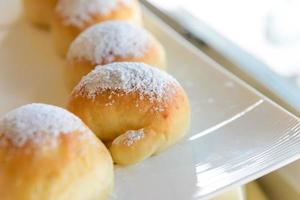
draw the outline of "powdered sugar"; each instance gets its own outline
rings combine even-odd
[[[68,59],[70,60],[79,59],[77,60],[83,59],[91,62],[95,64],[102,64],[109,63],[113,61],[117,58],[137,58],[141,57],[149,50],[151,43],[151,38],[150,34],[143,29],[139,27],[128,22],[122,21],[109,21],[104,23],[98,24],[91,27],[79,35],[71,45],[68,54]]]
[[[138,141],[144,138],[144,129],[139,129],[141,130],[131,130],[126,132],[123,136],[124,137],[121,137],[117,138],[114,142],[114,144],[124,144],[128,146],[130,146],[137,142]]]
[[[179,83],[171,76],[167,73],[143,63],[123,62],[118,63],[113,63],[103,66],[97,66],[94,70],[84,77],[81,81],[75,88],[73,92],[77,95],[82,95],[88,98],[94,99],[97,95],[107,91],[111,92],[111,94],[126,94],[136,92],[139,96],[137,102],[133,102],[137,107],[139,103],[138,101],[143,101],[146,97],[152,102],[167,102],[172,94],[176,92],[176,86],[179,86]],[[163,103],[156,103],[157,105],[152,109],[159,112],[163,111]],[[108,100],[110,99],[108,96]]]
[[[59,0],[57,4],[56,10],[59,15],[63,17],[64,23],[67,25],[72,25],[81,28],[83,28],[86,22],[88,22],[92,19],[93,15],[101,14],[102,15],[106,15],[110,13],[122,5],[128,6],[133,3],[134,3],[134,0]]]
[[[60,134],[69,134],[69,133],[77,130],[79,131],[88,132],[87,129],[79,118],[65,110],[61,108],[53,106],[42,104],[29,104],[18,108],[8,113],[4,116],[0,118],[0,143],[3,144],[8,140],[17,147],[21,147],[25,145],[29,141],[36,145],[40,145],[46,143],[53,145],[57,143],[57,139]]]

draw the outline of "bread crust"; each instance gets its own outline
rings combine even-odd
[[[0,157],[0,194],[1,200],[64,200],[68,199],[77,200],[92,200],[96,199],[103,200],[109,195],[113,188],[113,163],[110,155],[104,144],[84,125],[84,130],[79,130],[59,135],[55,140],[57,144],[54,146],[47,143],[35,143],[29,140],[23,146],[16,146],[11,140],[6,141],[5,135],[1,134]]]
[[[47,29],[50,25],[50,23],[53,18],[54,10],[57,0],[23,0],[24,13],[26,18],[33,23],[40,26],[47,27]]]
[[[103,15],[102,14],[92,15],[90,20],[86,21],[82,27],[79,27],[74,25],[66,24],[64,17],[57,12],[54,13],[54,17],[52,23],[52,30],[54,41],[55,46],[59,55],[65,57],[68,51],[70,45],[75,38],[83,31],[87,28],[95,24],[110,20],[122,20],[131,22],[138,25],[142,25],[142,19],[141,12],[138,1],[136,0],[129,6],[120,4],[116,9],[107,14]]]
[[[64,75],[66,82],[66,86],[69,91],[73,91],[71,90],[78,84],[82,77],[86,75],[91,71],[98,65],[105,65],[110,63],[104,62],[100,63],[96,63],[83,59],[68,59],[65,63],[64,71]],[[155,67],[164,70],[167,68],[165,51],[162,45],[153,37],[150,41],[151,45],[149,46],[151,46],[143,55],[143,56],[135,58],[136,57],[127,57],[123,58],[116,56],[114,60],[111,62],[139,62],[147,64],[153,67]]]
[[[175,85],[163,95],[169,100],[165,101],[156,100],[146,95],[142,98],[140,92],[126,92],[118,90],[108,90],[95,95],[95,98],[90,98],[75,91],[70,97],[68,105],[68,109],[84,121],[94,132],[101,140],[107,143],[111,143],[110,147],[110,151],[114,160],[117,164],[126,165],[135,163],[145,159],[150,156],[158,153],[166,149],[184,137],[188,129],[190,121],[190,107],[188,98],[183,88],[179,85]],[[116,141],[120,137],[126,137],[126,132],[131,131],[137,131],[143,129],[144,136],[140,140],[129,145],[124,144]]]

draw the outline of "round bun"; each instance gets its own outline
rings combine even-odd
[[[87,74],[98,65],[103,65],[115,62],[122,62],[126,61],[135,62],[142,62],[163,69],[166,67],[165,60],[165,53],[163,47],[157,40],[157,39],[144,29],[127,22],[121,21],[108,21],[91,27],[79,35],[71,45],[67,55],[67,65],[65,69],[65,74],[69,89],[73,89],[76,84],[80,81],[83,76]]]
[[[137,0],[58,0],[55,11],[53,25],[52,23],[54,41],[58,51],[63,57],[66,54],[70,44],[81,32],[92,25],[109,20],[122,20],[127,21],[138,24],[142,24],[142,19],[139,4]]]
[[[101,142],[84,124],[79,118],[64,109],[53,106],[41,104],[29,104],[16,109],[12,111],[0,118],[0,192],[1,200],[34,200],[38,199],[49,200],[61,200],[70,199],[74,200],[97,199],[102,200],[106,198],[111,191],[113,186],[113,165],[112,160],[105,146]]]
[[[27,19],[31,21],[31,22],[41,26],[46,26],[47,28],[50,24],[51,19],[53,18],[53,14],[54,10],[57,0],[23,0],[24,9],[24,13]]]
[[[94,132],[102,140],[111,144],[109,148],[115,163],[123,165],[132,164],[140,161],[152,155],[160,152],[176,142],[184,136],[189,126],[190,110],[188,99],[184,90],[176,80],[165,72],[142,63],[117,62],[108,65],[96,67],[92,72],[85,76],[72,92],[68,105],[68,109],[82,119]]]

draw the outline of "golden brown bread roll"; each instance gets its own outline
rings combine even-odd
[[[113,165],[111,157],[105,146],[99,140],[83,123],[80,119],[67,111],[63,109],[53,106],[41,104],[30,104],[21,107],[8,113],[0,119],[0,194],[1,200],[96,200],[104,200],[112,190],[113,184]]]
[[[124,21],[110,21],[92,26],[78,36],[73,43],[72,43],[68,52],[67,61],[67,65],[65,69],[65,74],[68,86],[70,90],[79,82],[82,77],[88,73],[98,65],[104,65],[113,62],[121,62],[125,61],[136,62],[143,62],[162,69],[165,69],[166,65],[165,53],[163,47],[157,40],[157,39],[144,29]]]
[[[119,62],[97,67],[92,72],[85,76],[72,92],[68,105],[68,109],[82,119],[96,134],[99,138],[105,142],[111,142],[110,150],[114,161],[118,164],[126,165],[138,162],[154,154],[161,152],[182,138],[188,129],[190,117],[190,110],[188,98],[184,90],[176,80],[165,72],[142,63]]]
[[[105,21],[110,20],[120,20],[129,21],[133,23],[140,24],[142,23],[142,19],[139,4],[137,0],[58,0],[54,16],[54,20],[52,24],[54,41],[58,51],[63,57],[66,54],[70,44],[75,39],[77,35],[88,27],[95,24]]]
[[[45,26],[49,26],[50,24],[51,19],[53,18],[53,14],[54,10],[57,0],[23,0],[24,11],[25,17],[33,23],[34,23],[38,25]]]

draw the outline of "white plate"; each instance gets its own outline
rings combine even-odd
[[[288,131],[291,125],[299,125],[299,120],[286,112],[253,90],[223,69],[168,28],[149,13],[145,11],[145,19],[147,28],[155,34],[167,49],[168,54],[169,72],[175,76],[186,89],[190,98],[192,107],[192,121],[190,133],[185,139],[167,151],[158,156],[153,157],[137,165],[126,168],[116,168],[116,189],[111,199],[124,200],[161,200],[192,200],[214,195],[224,189],[227,185],[233,186],[253,179],[296,159],[295,153],[292,148],[296,146],[293,139],[297,136],[298,130]],[[40,102],[64,106],[68,95],[64,90],[62,72],[63,61],[56,56],[49,33],[33,27],[22,19],[15,16],[6,16],[9,21],[0,25],[0,114],[4,113],[9,110],[20,105],[33,102]],[[13,7],[3,9],[0,13],[19,13],[8,11],[12,9],[21,10]],[[272,153],[276,144],[276,158]],[[247,175],[246,179],[242,180],[240,175]],[[18,0],[11,0],[18,6]],[[285,144],[290,144],[291,148],[286,148]],[[259,169],[260,174],[253,174]]]

